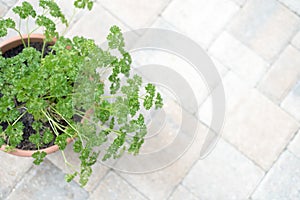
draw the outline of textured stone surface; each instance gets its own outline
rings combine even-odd
[[[234,199],[238,200],[243,199],[247,199],[253,191],[265,173],[252,162],[235,149],[230,145],[222,140],[220,140],[212,154],[203,160],[199,160],[186,177],[182,184],[195,194],[201,199],[217,199],[221,200]]]
[[[292,41],[292,45],[294,45],[299,51],[300,49],[300,30],[295,36]]]
[[[130,0],[117,0],[113,1],[107,0],[103,0],[99,1],[103,6],[109,10],[121,20],[132,28],[134,29],[141,28],[149,27],[155,20],[157,17],[168,4],[171,0],[152,0],[150,4],[149,1],[145,0],[134,1]]]
[[[92,11],[90,12],[86,12],[69,30],[66,35],[66,36],[70,37],[77,36],[83,36],[87,38],[94,39],[98,45],[106,41],[106,38],[109,32],[110,27],[114,25],[118,25],[122,30],[122,31],[126,31],[127,29],[125,25],[113,16],[98,3],[95,3],[95,4]],[[92,19],[96,19],[96,21],[94,20],[90,20]]]
[[[4,1],[7,6],[12,6],[17,3],[18,0],[2,0],[3,3]]]
[[[268,173],[257,189],[252,197],[253,200],[269,199],[276,200],[293,200],[300,199],[300,160],[293,155],[289,151],[285,151],[282,155],[272,169]]]
[[[7,7],[4,3],[0,1],[0,17],[3,17],[7,11],[8,8]]]
[[[40,200],[38,199],[65,200],[67,199],[72,200],[81,200],[88,199],[88,193],[84,189],[79,187],[80,186],[73,182],[71,183],[66,183],[64,179],[64,175],[61,171],[48,161],[46,159],[41,166],[36,166],[31,169],[18,184],[15,188],[13,194],[12,192],[6,200],[15,200],[20,198],[21,196],[23,200]]]
[[[295,137],[291,142],[288,148],[289,148],[290,151],[300,159],[300,130],[299,130]]]
[[[251,85],[255,86],[262,77],[267,70],[269,65],[259,56],[254,52],[232,36],[230,33],[224,32],[213,44],[210,48],[209,51],[214,57],[220,60],[220,62],[233,71],[243,79]]]
[[[184,187],[185,186],[179,185],[170,197],[169,200],[181,200],[185,199],[186,200],[195,200],[199,199]]]
[[[300,80],[296,85],[284,100],[281,105],[283,109],[284,109],[293,116],[299,121],[300,121]]]
[[[237,4],[237,5],[242,6],[245,4],[246,0],[231,0]]]
[[[265,97],[256,90],[246,86],[232,73],[229,73],[225,78],[224,83],[227,105],[226,119],[223,130],[223,136],[233,144],[241,151],[264,169],[268,170],[279,155],[286,146],[293,135],[299,127],[299,123],[291,117],[272,102]]]
[[[207,48],[214,38],[216,38],[222,29],[226,24],[238,10],[239,8],[236,4],[229,0],[212,0],[208,1],[204,0],[187,0],[183,4],[181,0],[174,0],[163,13],[162,16],[169,22],[176,27],[181,31],[185,33],[201,45],[202,47]]]
[[[98,187],[94,190],[90,197],[90,200],[117,200],[121,199],[130,200],[145,200],[147,199],[128,183],[114,172],[109,172],[103,181],[100,182]]]
[[[270,62],[276,59],[276,56],[282,51],[299,28],[300,24],[299,18],[293,13],[285,7],[275,0],[251,0],[247,1],[242,10],[233,21],[230,28],[230,33],[232,33],[236,38],[240,40],[251,48],[265,59]]]
[[[280,56],[279,58],[264,77],[259,85],[259,90],[266,94],[270,99],[276,103],[280,103],[300,78],[300,51],[289,45]]]
[[[278,0],[281,2],[293,11],[297,13],[299,16],[300,14],[300,1],[296,0]]]
[[[180,152],[185,154],[181,157],[172,164],[173,165],[167,166],[160,166],[162,167],[166,167],[151,173],[141,174],[132,174],[120,173],[120,175],[141,192],[150,199],[155,199],[153,200],[162,199],[166,199],[170,195],[174,188],[183,179],[185,175],[189,170],[194,162],[197,161],[200,155],[200,151],[204,140],[203,141],[207,129],[203,126],[199,124],[199,127],[197,133],[197,137],[196,139],[186,152]],[[159,159],[164,159],[162,158],[156,158]]]
[[[0,169],[0,199],[4,199],[10,192],[13,188],[20,180],[27,171],[31,168],[33,159],[29,158],[22,158],[15,156],[10,155],[1,151],[0,152],[0,158],[1,162]]]
[[[105,176],[108,171],[108,168],[99,162],[98,162],[92,167],[93,171],[93,175],[91,176],[87,185],[86,185],[84,189],[90,192],[91,191],[95,188],[101,179]],[[53,164],[65,173],[75,173],[66,165],[62,155],[60,151],[56,153],[52,154],[47,157]],[[68,162],[72,164],[78,171],[80,166],[80,161],[77,154],[73,151],[72,146],[73,143],[70,143],[64,151],[64,153]],[[79,184],[79,180],[77,176],[74,180]]]

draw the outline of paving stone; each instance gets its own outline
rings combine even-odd
[[[187,0],[183,4],[181,0],[173,0],[167,8],[162,14],[163,18],[193,39],[200,44],[203,48],[207,48],[209,45],[225,26],[236,12],[239,10],[239,6],[231,1],[227,0],[213,0],[209,1],[203,0]]]
[[[69,183],[65,182],[64,178],[64,174],[49,161],[45,160],[40,166],[34,166],[19,183],[8,197],[7,200],[13,200],[20,199],[21,196],[23,200],[36,200],[40,199],[59,200],[64,200],[68,199],[77,200],[83,200],[88,198],[88,194],[85,190],[81,188],[75,182]]]
[[[280,103],[300,78],[300,51],[289,45],[280,56],[278,60],[274,64],[271,68],[266,74],[260,83],[258,87],[260,91],[267,95],[270,99],[276,103]]]
[[[170,195],[173,190],[179,183],[183,179],[185,175],[189,170],[194,162],[199,158],[203,142],[207,132],[207,129],[203,125],[199,124],[197,133],[197,137],[191,146],[182,156],[171,165],[151,173],[139,174],[130,174],[118,172],[122,177],[126,179],[126,180],[150,199],[154,199],[157,200],[162,199],[166,199]],[[163,160],[163,157],[161,157],[156,160]]]
[[[237,5],[242,6],[245,4],[246,0],[231,0],[237,4]]]
[[[0,158],[1,162],[0,169],[0,199],[5,199],[5,198],[10,192],[13,188],[21,179],[26,172],[32,167],[32,163],[33,159],[29,158],[24,158],[11,155],[8,154],[1,151],[0,152]]]
[[[92,167],[93,173],[89,180],[88,184],[84,187],[84,189],[90,192],[95,188],[101,179],[105,176],[109,169],[107,167],[100,163],[100,161],[93,165]],[[54,165],[60,169],[65,173],[75,173],[67,166],[66,166],[65,162],[61,153],[57,152],[58,153],[51,154],[46,157],[54,164]],[[80,161],[77,154],[72,150],[72,144],[68,145],[66,149],[64,151],[67,161],[77,168],[77,170],[79,169],[80,165]],[[75,180],[78,184],[79,182],[79,178],[77,177],[76,176]]]
[[[300,25],[300,21],[298,17],[288,9],[275,0],[251,0],[246,3],[240,12],[233,21],[229,29],[231,34],[251,48],[269,62],[271,62],[275,60],[277,56],[285,47],[294,35],[299,29]]]
[[[223,64],[228,68],[232,70],[244,80],[248,82],[251,86],[255,86],[259,80],[260,80],[267,70],[269,66],[263,59],[250,49],[244,45],[230,34],[225,31],[212,45],[208,51]]]
[[[284,100],[281,105],[282,108],[284,109],[293,116],[299,121],[300,121],[300,80],[296,85]]]
[[[291,143],[290,143],[289,147],[288,147],[290,151],[300,159],[300,129]]]
[[[194,66],[189,63],[185,60],[175,54],[169,52],[157,50],[140,50],[142,51],[133,52],[132,57],[134,61],[136,66],[140,66],[136,69],[139,70],[142,66],[148,66],[146,65],[155,66],[155,70],[149,70],[145,67],[141,70],[142,76],[151,81],[158,80],[170,80],[166,86],[167,87],[171,87],[172,90],[181,89],[180,92],[186,91],[186,94],[190,94],[186,88],[189,87],[195,98],[191,98],[191,95],[181,95],[178,93],[174,94],[179,96],[182,101],[181,104],[189,113],[194,113],[196,109],[195,105],[196,106],[203,102],[209,91],[206,83],[201,73],[196,70]],[[157,74],[157,70],[162,71],[167,73]],[[177,77],[182,78],[181,81],[174,81]],[[173,91],[174,93],[177,91]]]
[[[93,8],[91,12],[86,12],[69,30],[66,35],[67,37],[82,36],[95,40],[97,44],[100,44],[106,41],[106,38],[109,32],[110,27],[114,25],[120,26],[119,27],[123,30],[121,31],[126,31],[127,29],[124,24],[123,24],[115,18],[98,3],[96,3]],[[95,20],[90,20],[92,19],[97,19],[95,24]]]
[[[117,200],[121,199],[128,200],[145,200],[147,199],[128,183],[120,177],[115,173],[113,172],[109,172],[109,173],[105,178],[104,180],[100,182],[99,186],[94,190],[90,197],[90,200]]]
[[[3,17],[7,11],[8,9],[6,5],[4,3],[0,2],[0,17]]]
[[[173,193],[169,199],[170,200],[184,200],[182,199],[189,200],[197,200],[198,198],[186,189],[184,186],[180,185],[179,185]]]
[[[271,200],[293,200],[300,199],[300,160],[288,151],[285,151],[274,165],[267,174],[251,198],[254,200],[273,199]]]
[[[300,2],[297,0],[278,0],[281,2],[293,11],[297,13],[299,16],[300,14]]]
[[[162,11],[168,4],[171,0],[153,0],[150,2],[146,0],[133,1],[129,0],[117,0],[113,1],[107,0],[101,0],[100,3],[111,12],[116,16],[123,22],[124,22],[132,28],[134,29],[141,28],[149,27],[155,20]]]
[[[5,3],[6,5],[11,7],[12,6],[17,3],[18,0],[5,0]]]
[[[300,49],[300,30],[293,39],[292,41],[292,45],[294,45],[299,51]]]
[[[236,146],[243,153],[254,161],[265,170],[269,169],[290,140],[299,127],[299,123],[289,115],[261,94],[255,89],[250,87],[245,84],[235,75],[231,72],[228,72],[223,82],[226,98],[226,118],[223,129],[223,137]],[[200,109],[200,117],[205,114],[210,108]],[[210,107],[209,103],[202,105],[208,107]]]
[[[196,195],[201,199],[211,200],[212,199],[224,200],[231,199],[231,200],[235,199],[239,200],[248,198],[264,175],[263,171],[251,161],[226,142],[221,139],[216,146],[215,150],[207,157],[203,160],[200,160],[196,163],[183,181],[183,185]]]

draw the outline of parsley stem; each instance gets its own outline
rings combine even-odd
[[[13,126],[24,116],[27,112],[27,110],[19,116],[13,123],[12,126]]]

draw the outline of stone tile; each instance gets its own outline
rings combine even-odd
[[[231,0],[237,4],[237,5],[242,6],[245,4],[246,0]]]
[[[5,0],[5,3],[6,5],[11,7],[12,6],[17,3],[18,0]]]
[[[300,14],[300,2],[297,0],[278,0],[281,2],[285,5],[291,10],[294,12],[296,12],[299,16]]]
[[[67,37],[82,36],[83,36],[90,39],[95,39],[96,43],[100,44],[105,41],[108,34],[111,26],[115,25],[119,26],[122,30],[122,31],[126,31],[127,29],[124,24],[123,24],[115,18],[98,3],[95,3],[94,7],[93,7],[92,11],[88,12],[85,13],[69,30],[66,35]],[[95,19],[96,20],[91,20],[91,19]]]
[[[8,9],[6,5],[4,3],[0,2],[0,17],[3,17],[7,11]]]
[[[203,160],[200,160],[196,163],[183,181],[183,185],[196,195],[201,199],[216,199],[220,200],[235,199],[239,200],[248,198],[264,175],[264,172],[251,161],[226,142],[220,139],[215,149],[208,157]]]
[[[236,12],[240,9],[236,4],[229,0],[213,0],[209,1],[203,0],[188,0],[184,3],[180,0],[173,0],[167,8],[162,14],[163,18],[193,39],[200,44],[203,48],[207,48],[209,45],[225,26]]]
[[[229,72],[224,79],[223,84],[225,89],[226,101],[226,117],[223,129],[223,137],[227,139],[230,143],[234,144],[238,149],[264,169],[268,170],[288,143],[296,131],[300,127],[298,122],[261,94],[255,89],[250,87],[245,84],[236,76],[231,72]],[[200,118],[203,113],[200,108]],[[207,103],[207,105],[202,105],[207,107],[211,104]]]
[[[269,62],[271,62],[275,60],[277,56],[285,47],[299,28],[300,26],[300,21],[298,17],[293,13],[285,7],[275,0],[267,0],[263,1],[259,0],[251,0],[246,3],[240,12],[233,21],[229,29],[232,34],[238,39],[251,48]]]
[[[295,36],[292,41],[292,45],[294,45],[299,51],[300,49],[300,30]]]
[[[107,0],[101,0],[100,3],[111,12],[121,20],[132,28],[134,29],[148,27],[152,24],[165,7],[167,6],[170,1],[171,0],[153,0],[150,2],[146,0],[133,1],[129,0],[117,0],[113,1]]]
[[[184,200],[182,199],[189,200],[195,200],[199,199],[195,196],[184,187],[185,186],[179,185],[173,193],[169,199],[170,200]]]
[[[89,180],[88,184],[84,187],[84,189],[90,192],[95,188],[101,179],[105,176],[109,169],[107,167],[100,163],[100,160],[99,162],[98,162],[92,167],[93,171],[93,173]],[[62,155],[61,152],[58,152],[47,156],[48,159],[57,167],[65,173],[71,173],[73,172],[65,163]],[[72,150],[72,144],[68,145],[64,152],[67,160],[70,163],[77,169],[79,169],[80,165],[80,161],[77,154]],[[79,177],[75,178],[75,182],[80,183],[78,178]]]
[[[141,72],[142,76],[149,80],[153,82],[157,82],[165,86],[170,88],[171,92],[175,93],[177,100],[182,100],[181,103],[184,109],[191,113],[194,113],[197,105],[204,101],[209,91],[206,82],[201,73],[196,70],[194,66],[189,63],[185,60],[175,54],[166,51],[154,50],[139,50],[141,51],[132,52],[132,57],[134,61],[134,65],[138,66],[137,70]],[[195,98],[190,97],[192,93]],[[150,68],[149,66],[147,69],[147,65],[153,66]],[[157,71],[162,72],[158,74]]]
[[[92,200],[117,200],[121,199],[128,200],[145,200],[147,199],[134,188],[124,180],[115,173],[110,171],[103,181],[101,181],[98,187],[94,190],[89,199]]]
[[[285,200],[300,199],[300,160],[293,155],[289,151],[285,151],[274,165],[267,174],[251,198],[254,200],[270,199],[275,200]]]
[[[300,130],[299,130],[295,137],[290,144],[288,148],[290,151],[300,159]]]
[[[288,95],[283,101],[281,105],[282,108],[284,109],[293,116],[299,121],[300,121],[300,80]]]
[[[292,46],[288,46],[271,68],[266,74],[260,83],[258,87],[260,91],[267,95],[270,99],[276,103],[280,103],[287,94],[300,78],[300,52]]]
[[[181,152],[183,155],[171,165],[167,166],[163,166],[158,170],[154,172],[141,174],[132,174],[117,172],[126,180],[150,199],[154,199],[156,200],[161,199],[165,199],[170,195],[173,190],[179,183],[183,179],[185,175],[189,170],[194,162],[198,160],[204,139],[208,130],[204,126],[199,124],[195,141],[191,145],[185,152]],[[157,160],[162,162],[164,159],[161,155]],[[136,164],[141,164],[140,162]],[[186,130],[187,132],[190,130]],[[181,139],[184,140],[184,138]]]
[[[48,161],[46,159],[41,166],[36,166],[31,169],[18,184],[15,188],[13,192],[8,196],[7,200],[14,200],[19,199],[21,196],[23,200],[44,199],[63,200],[67,199],[78,200],[83,200],[88,198],[88,194],[85,190],[81,188],[74,182],[70,183],[65,182],[64,175],[61,171]]]
[[[8,154],[1,151],[0,152],[0,158],[1,162],[0,169],[0,199],[5,199],[5,198],[13,188],[20,180],[27,171],[31,168],[33,164],[32,163],[33,159],[29,158],[24,158],[11,155]]]
[[[244,45],[230,34],[225,31],[212,45],[208,51],[216,58],[220,60],[220,62],[233,71],[244,80],[250,84],[251,86],[255,86],[259,80],[260,80],[267,70],[269,65],[259,56],[250,49]]]

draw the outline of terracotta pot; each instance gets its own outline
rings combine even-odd
[[[22,42],[21,38],[17,36],[9,39],[0,44],[0,48],[2,52],[3,53],[22,44]],[[36,150],[25,150],[15,149],[12,151],[7,153],[18,156],[25,157],[31,157],[34,152],[35,154]],[[43,40],[45,37],[41,34],[31,34],[30,37],[30,41],[33,42],[43,42]],[[40,151],[43,151],[49,154],[53,153],[59,150],[59,148],[56,144],[52,146],[45,149],[40,149]],[[23,38],[25,42],[26,44],[27,42],[28,36],[24,34]],[[0,150],[4,151],[6,146],[7,145],[2,145],[4,146],[1,146]],[[67,141],[69,144],[72,140],[73,139],[69,138],[68,137]],[[54,38],[53,43],[54,44],[56,40]]]

